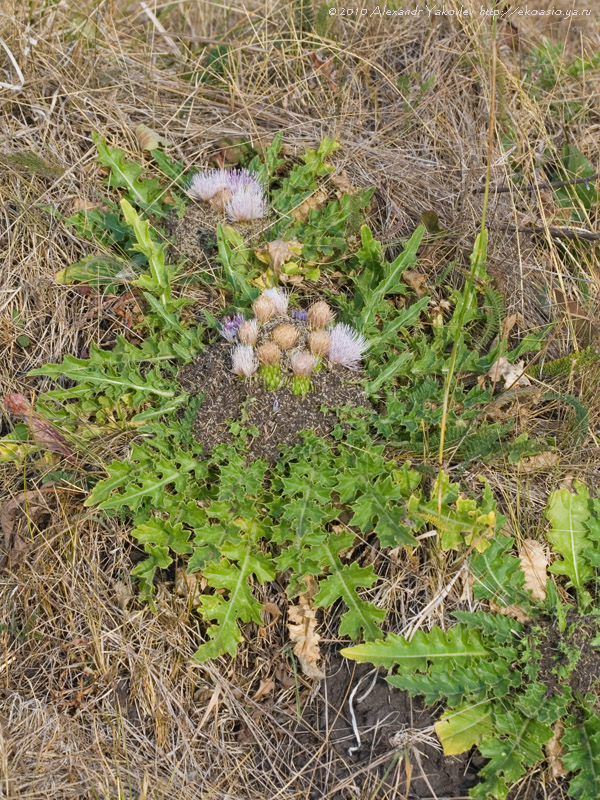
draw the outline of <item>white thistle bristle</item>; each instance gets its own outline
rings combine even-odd
[[[349,325],[342,323],[338,323],[329,332],[331,343],[328,353],[328,359],[331,364],[338,364],[350,369],[356,369],[358,366],[363,354],[368,348],[368,343],[366,339]]]
[[[233,349],[232,356],[232,371],[237,375],[249,378],[258,370],[259,363],[252,346],[240,344]]]
[[[269,298],[273,304],[276,314],[286,314],[288,309],[289,299],[287,291],[276,288],[271,288],[263,291],[263,296]]]

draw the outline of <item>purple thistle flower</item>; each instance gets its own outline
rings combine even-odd
[[[226,214],[231,221],[247,221],[263,218],[267,213],[268,208],[266,198],[261,184],[257,181],[245,184],[236,189],[230,189],[232,195],[225,207]]]
[[[328,353],[328,357],[330,364],[338,364],[350,369],[356,369],[361,359],[362,355],[368,348],[368,343],[366,339],[349,325],[342,323],[338,323],[329,332],[331,343]]]
[[[238,330],[240,326],[245,320],[244,316],[240,313],[236,313],[235,315],[224,317],[219,328],[219,332],[227,341],[232,342],[236,339]]]
[[[291,313],[292,318],[293,318],[299,321],[307,321],[308,317],[308,312],[305,310],[292,310]]]
[[[254,174],[245,169],[231,169],[226,172],[227,179],[226,188],[232,192],[236,192],[250,187],[251,191],[264,192],[264,186],[258,177]]]
[[[192,198],[205,201],[209,200],[224,189],[229,188],[228,184],[229,178],[227,171],[219,169],[208,169],[194,174],[191,179],[188,188],[188,193]]]

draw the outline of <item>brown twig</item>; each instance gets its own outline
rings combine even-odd
[[[503,227],[508,231],[533,234],[543,234],[547,231],[552,238],[562,239],[592,241],[600,241],[600,232],[587,231],[581,230],[563,228],[547,227],[540,225],[518,226],[508,224]]]

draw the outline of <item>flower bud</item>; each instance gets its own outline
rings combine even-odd
[[[240,342],[244,345],[254,345],[256,342],[258,334],[258,324],[256,319],[246,320],[240,324],[237,335]]]
[[[266,341],[256,349],[256,354],[261,364],[268,365],[274,365],[280,362],[281,353],[279,348],[273,341]]]
[[[257,320],[262,323],[268,321],[273,314],[275,310],[272,300],[261,294],[254,302],[252,307]]]
[[[283,350],[287,350],[293,347],[298,337],[299,333],[297,329],[293,326],[288,324],[281,324],[272,330],[272,338],[276,345]]]
[[[331,309],[327,303],[323,301],[318,301],[311,306],[308,311],[308,320],[311,328],[318,330],[323,329],[333,320],[334,315]]]
[[[316,365],[316,359],[309,351],[300,351],[293,354],[290,359],[293,372],[298,376],[309,376]]]
[[[330,347],[331,341],[329,334],[323,330],[310,332],[308,339],[309,347],[313,355],[320,356],[326,354]]]

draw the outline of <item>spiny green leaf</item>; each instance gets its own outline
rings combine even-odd
[[[565,730],[561,739],[561,744],[564,750],[562,758],[564,766],[572,775],[569,782],[569,796],[577,800],[596,800],[600,795],[600,717],[593,711],[583,708],[567,718],[565,722]]]
[[[384,641],[380,640],[342,650],[344,656],[357,661],[368,661],[378,666],[389,668],[397,665],[401,670],[424,671],[430,662],[443,662],[448,668],[455,663],[463,663],[468,660],[489,657],[492,653],[484,644],[479,632],[458,624],[446,631],[436,627],[427,632],[418,630],[410,640],[395,634],[389,634]]]
[[[563,558],[554,562],[550,567],[550,572],[565,575],[570,579],[570,584],[576,588],[582,600],[585,596],[584,586],[594,574],[585,557],[585,551],[592,545],[587,524],[590,518],[589,491],[580,481],[574,481],[575,493],[566,488],[558,489],[551,494],[547,506],[546,515],[552,526],[547,535],[553,550]]]

